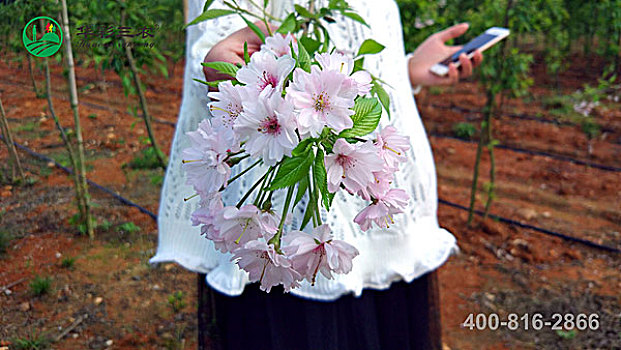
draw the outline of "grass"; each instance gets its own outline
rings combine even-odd
[[[4,231],[0,231],[0,256],[6,254],[8,248],[9,248],[12,237],[10,233]]]
[[[148,147],[148,148],[141,150],[139,154],[134,157],[128,164],[129,167],[133,169],[155,169],[160,167],[160,165],[156,153],[155,149],[152,147]]]
[[[20,125],[14,129],[18,132],[33,132],[39,125],[39,123],[35,121],[31,121]]]
[[[45,294],[48,294],[51,290],[52,281],[51,277],[42,277],[38,275],[31,281],[30,285],[30,289],[33,295],[37,296],[41,296]]]
[[[128,233],[133,233],[138,232],[141,230],[139,226],[136,225],[132,222],[127,222],[117,226],[117,230],[121,232]]]
[[[186,305],[183,292],[179,291],[176,291],[168,296],[168,303],[169,305],[172,309],[174,313],[177,313],[183,309]]]
[[[473,125],[469,123],[461,122],[453,125],[453,128],[452,128],[454,136],[458,138],[466,140],[470,140],[476,133],[476,129],[474,125]]]
[[[74,267],[76,259],[75,257],[65,257],[61,262],[61,267],[67,269],[71,269]]]
[[[27,350],[39,350],[48,348],[51,340],[47,338],[40,334],[36,335],[32,332],[29,337],[20,338],[16,338],[12,339],[11,344],[12,342],[10,349]]]

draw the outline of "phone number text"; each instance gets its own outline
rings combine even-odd
[[[550,318],[544,318],[543,314],[539,313],[519,315],[515,313],[508,314],[506,319],[501,318],[498,314],[494,313],[488,314],[481,313],[477,314],[470,313],[461,326],[470,330],[483,330],[487,329],[494,330],[505,328],[513,331],[518,329],[529,330],[540,330],[545,329],[569,331],[574,329],[581,330],[596,330],[600,327],[599,320],[599,315],[594,313],[588,315],[581,313],[577,315],[556,313],[552,314]]]

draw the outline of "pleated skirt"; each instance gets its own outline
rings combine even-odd
[[[208,330],[211,345],[205,349],[238,350],[254,349],[259,350],[375,350],[441,349],[437,279],[435,273],[428,273],[410,283],[400,282],[393,283],[389,289],[380,291],[365,289],[360,297],[347,295],[331,302],[314,301],[283,293],[281,288],[273,288],[269,294],[260,290],[257,284],[248,285],[241,296],[232,297],[207,289],[211,300],[206,307],[211,321]],[[199,329],[199,340],[204,330]]]

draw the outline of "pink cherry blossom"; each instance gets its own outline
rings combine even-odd
[[[183,159],[183,166],[187,175],[187,184],[192,185],[196,191],[202,195],[207,195],[219,191],[221,187],[225,187],[232,171],[226,162],[229,152],[237,152],[241,148],[232,129],[224,128],[214,128],[208,120],[204,120],[199,125],[198,130],[186,133],[190,139],[192,146],[182,151]]]
[[[379,157],[376,149],[370,141],[356,144],[350,144],[343,139],[338,139],[333,146],[333,153],[326,156],[325,161],[327,172],[328,190],[333,193],[337,191],[342,183],[350,193],[355,193],[367,187],[374,179],[373,173],[382,170],[384,166],[383,162]]]
[[[243,110],[242,101],[244,100],[245,92],[242,86],[238,85],[236,86],[232,85],[231,81],[226,81],[218,84],[219,92],[212,92],[208,93],[208,97],[215,101],[209,103],[209,107],[214,119],[212,119],[212,124],[216,125],[215,121],[218,121],[217,125],[222,125],[229,128],[232,128],[238,116]]]
[[[385,227],[387,228],[394,223],[392,216],[403,212],[409,201],[409,196],[403,189],[390,189],[381,197],[375,199],[373,203],[365,208],[354,218],[354,222],[360,226],[362,230],[367,231],[372,225],[373,222],[379,227]]]
[[[237,249],[241,248],[246,243],[257,239],[266,235],[272,235],[276,232],[268,232],[270,229],[263,224],[261,211],[254,205],[245,205],[239,209],[233,206],[225,207],[220,211],[213,221],[213,230],[209,230],[205,236],[214,242],[215,249],[225,252],[233,252]]]
[[[259,95],[258,100],[251,100],[244,102],[244,111],[238,118],[234,128],[241,140],[245,140],[245,151],[254,157],[260,156],[265,165],[274,165],[285,156],[291,156],[291,151],[298,145],[298,138],[295,132],[297,126],[292,105],[278,94],[270,94],[270,90],[265,90]]]
[[[388,126],[381,131],[377,137],[376,145],[379,151],[379,155],[385,162],[388,168],[394,171],[398,170],[399,164],[407,161],[406,153],[410,148],[410,141],[408,136],[399,135],[396,129],[392,126]]]
[[[207,199],[203,200],[200,207],[192,213],[191,217],[192,225],[195,226],[201,225],[201,235],[205,234],[209,231],[213,229],[213,225],[216,217],[217,217],[224,206],[222,201],[220,192],[216,192]]]
[[[272,36],[266,37],[265,44],[261,46],[261,52],[269,52],[273,54],[277,57],[287,55],[291,56],[291,43],[293,47],[295,52],[297,53],[297,43],[293,40],[293,36],[289,33],[287,35],[283,35],[279,33],[276,33]]]
[[[237,80],[245,84],[247,90],[250,95],[255,94],[257,95],[266,89],[270,89],[274,91],[282,91],[283,82],[293,69],[295,65],[295,60],[288,55],[277,58],[271,53],[259,51],[253,54],[249,63],[238,71],[236,75]]]
[[[281,284],[287,292],[299,286],[298,280],[302,280],[300,274],[293,269],[290,261],[286,256],[277,252],[272,244],[269,245],[263,241],[255,240],[247,243],[241,248],[236,251],[232,261],[236,260],[239,267],[248,272],[250,282],[260,282],[260,289],[269,293],[272,287]]]
[[[365,95],[371,90],[372,84],[372,79],[369,73],[365,71],[358,71],[352,74],[354,67],[354,60],[349,56],[337,52],[331,54],[329,53],[315,54],[316,59],[323,71],[332,70],[344,74],[348,77],[345,81],[355,86],[358,95]]]
[[[337,132],[353,127],[353,122],[350,116],[355,113],[352,109],[357,92],[357,88],[345,75],[333,70],[322,71],[316,66],[312,66],[310,74],[299,68],[294,71],[292,84],[287,88],[287,97],[299,112],[298,125],[300,133],[305,136],[317,137],[322,131],[325,125]]]
[[[299,272],[301,276],[310,281],[314,285],[317,273],[320,271],[327,279],[333,279],[332,273],[347,273],[351,271],[352,267],[352,261],[359,253],[355,247],[341,240],[333,240],[329,225],[324,224],[314,229],[313,234],[309,234],[299,231],[293,231],[287,234],[284,239],[287,245],[284,249],[289,256],[295,270]]]
[[[390,188],[390,186],[394,178],[394,172],[386,167],[380,171],[374,172],[373,173],[374,180],[369,183],[367,187],[362,189],[356,193],[365,200],[369,201],[373,198],[377,198],[383,196]]]

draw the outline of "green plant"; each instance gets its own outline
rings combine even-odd
[[[164,183],[163,182],[164,177],[160,174],[154,174],[150,176],[150,180],[151,184],[156,186],[160,186]]]
[[[37,350],[46,349],[50,344],[50,339],[46,337],[41,333],[37,334],[32,330],[29,336],[22,338],[14,338],[11,340],[12,346],[11,344],[11,349],[24,350]]]
[[[135,169],[155,169],[160,167],[159,159],[156,154],[156,149],[152,147],[148,147],[140,151],[140,153],[133,158],[128,164],[130,168]]]
[[[476,129],[475,126],[469,123],[464,122],[460,122],[453,125],[453,132],[455,136],[455,137],[466,140],[470,140],[476,133]]]
[[[10,245],[11,239],[12,241],[12,235],[11,237],[10,233],[4,231],[0,231],[0,256],[5,254]]]
[[[74,266],[76,259],[75,257],[65,257],[61,262],[61,267],[68,269],[72,269]]]
[[[139,226],[136,225],[132,222],[127,222],[117,226],[117,230],[121,232],[128,233],[133,233],[138,232],[141,230]]]
[[[181,310],[186,306],[186,304],[184,300],[184,296],[183,292],[179,291],[176,291],[168,296],[168,303],[169,305],[172,309],[174,313],[177,313]]]
[[[571,339],[575,338],[576,334],[575,330],[571,329],[573,330],[566,331],[560,330],[556,330],[556,333],[560,338],[565,339]]]
[[[40,296],[49,293],[51,289],[52,284],[52,280],[51,277],[42,277],[38,275],[31,281],[30,285],[30,289],[32,294],[36,296]]]
[[[96,227],[100,230],[105,231],[109,231],[112,226],[112,224],[107,220],[105,219]]]
[[[90,119],[97,119],[97,115],[95,114],[89,114],[87,117]]]

